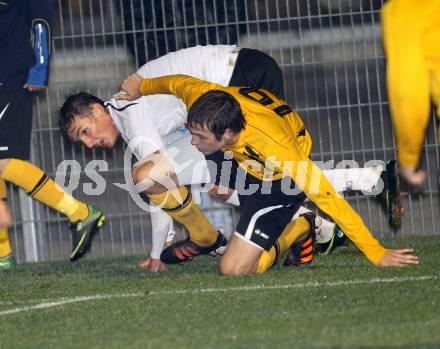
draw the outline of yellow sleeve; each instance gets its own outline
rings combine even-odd
[[[278,158],[282,163],[283,171],[293,179],[297,185],[317,207],[330,216],[341,228],[344,232],[365,255],[373,264],[377,265],[379,261],[387,251],[372,235],[361,218],[343,197],[337,193],[323,173],[301,150],[297,144],[292,144],[288,149],[284,148],[276,153]]]
[[[140,86],[140,92],[142,95],[161,94],[171,94],[181,99],[186,104],[188,111],[193,103],[202,95],[210,90],[217,89],[224,89],[219,85],[211,83],[192,77],[184,75],[169,75],[156,78],[146,79],[143,80]]]

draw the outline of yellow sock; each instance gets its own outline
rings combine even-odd
[[[11,248],[8,233],[8,229],[6,228],[0,228],[0,258],[3,257],[5,257],[11,254]]]
[[[61,213],[65,214],[71,222],[85,219],[89,213],[87,205],[75,199],[67,193],[51,179],[39,168],[28,162],[16,159],[11,159],[4,170],[0,177],[4,180],[8,181],[24,189],[31,197],[56,210]]]
[[[307,220],[303,217],[300,217],[287,224],[285,228],[275,244],[269,251],[264,251],[261,256],[259,260],[257,269],[255,273],[262,273],[268,270],[274,263],[277,258],[282,256],[293,243],[300,239],[310,230],[310,226]]]
[[[0,258],[3,257],[7,256],[12,253],[11,252],[11,248],[9,239],[8,234],[8,230],[5,226],[5,228],[0,228]],[[7,196],[6,184],[4,180],[0,179],[0,200],[6,200]]]
[[[256,272],[257,273],[263,273],[272,267],[274,263],[277,256],[276,249],[273,245],[269,251],[263,251],[263,252],[258,262],[258,266]]]
[[[149,199],[156,205],[161,208],[177,221],[185,226],[189,233],[191,240],[197,244],[203,246],[207,246],[211,245],[216,241],[218,234],[214,228],[209,222],[203,213],[192,198],[192,196],[187,187],[181,186],[177,188],[164,193],[148,195]]]

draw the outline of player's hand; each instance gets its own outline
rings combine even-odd
[[[6,227],[10,225],[11,221],[11,215],[10,210],[8,206],[4,201],[0,199],[0,228]]]
[[[149,272],[155,273],[160,272],[162,272],[166,270],[166,264],[162,263],[160,259],[147,258],[139,262],[139,267]]]
[[[233,189],[223,186],[215,185],[208,192],[210,196],[223,201],[227,201],[232,195],[234,191]]]
[[[416,188],[421,187],[426,180],[427,176],[427,172],[423,170],[415,170],[411,168],[400,166],[399,168],[399,172],[400,178],[404,180],[405,182],[411,186]]]
[[[25,83],[22,88],[32,92],[34,91],[38,91],[43,90],[47,88],[47,86],[40,86],[34,85],[27,83]]]
[[[132,73],[126,80],[125,79],[121,86],[121,89],[124,93],[119,94],[115,96],[116,99],[125,100],[131,101],[141,97],[140,90],[140,86],[143,79],[141,76],[136,73]]]
[[[419,264],[419,259],[417,255],[408,254],[414,252],[414,249],[406,248],[405,249],[387,250],[385,254],[379,261],[378,266],[381,267],[401,267],[412,264]]]

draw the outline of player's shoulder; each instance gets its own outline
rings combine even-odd
[[[110,112],[111,113],[122,114],[126,114],[135,113],[144,109],[148,109],[150,105],[144,96],[140,98],[133,101],[119,100],[113,98],[104,103],[105,105]]]

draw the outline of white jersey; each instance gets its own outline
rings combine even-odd
[[[186,119],[187,115],[186,109],[181,101],[169,95],[156,95],[152,96],[144,96],[132,102],[112,99],[105,104],[116,126],[120,132],[122,137],[126,143],[134,146],[131,150],[138,160],[141,160],[155,152],[176,141],[181,137],[184,130],[182,128]],[[139,143],[135,141],[137,139],[142,140]]]
[[[144,96],[132,102],[112,99],[105,104],[113,121],[120,132],[121,136],[126,144],[130,147],[132,152],[139,161],[144,159],[148,156],[157,151],[166,148],[166,146],[188,136],[187,130],[182,128],[186,119],[187,112],[183,102],[170,95],[156,95],[152,96]],[[175,235],[172,218],[166,213],[162,211],[151,212],[152,230],[152,243],[151,258],[160,259],[160,253],[162,252],[165,240],[170,239]],[[141,142],[136,142],[137,138]]]
[[[228,86],[234,69],[236,60],[239,50],[236,45],[209,45],[205,46],[197,46],[180,50],[165,55],[149,62],[140,68],[136,73],[145,78],[153,78],[167,75],[182,74],[194,77],[224,86]]]

